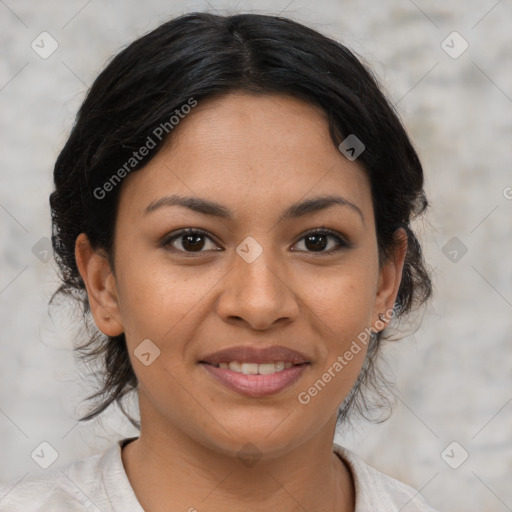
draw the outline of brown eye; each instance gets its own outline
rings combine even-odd
[[[309,252],[331,254],[349,246],[348,242],[336,232],[320,228],[309,232],[302,237],[300,241],[304,240],[305,251]],[[330,242],[330,240],[334,240],[334,243]],[[329,250],[325,249],[329,248]]]
[[[202,249],[211,250],[218,250],[212,240],[205,231],[197,229],[189,228],[188,229],[182,230],[167,237],[166,237],[161,246],[168,248],[175,249],[180,252],[191,253],[207,252]],[[210,245],[214,247],[208,247],[207,241],[213,242]]]
[[[204,237],[202,234],[187,234],[181,236],[181,243],[184,248],[188,251],[199,251],[205,246]]]

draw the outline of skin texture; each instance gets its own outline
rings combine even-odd
[[[296,399],[299,393],[307,390],[348,349],[358,334],[376,324],[379,315],[393,308],[400,282],[406,248],[405,232],[399,230],[400,242],[391,258],[379,265],[370,182],[361,164],[347,160],[332,143],[324,111],[289,95],[237,93],[203,101],[173,130],[172,137],[146,167],[128,176],[122,185],[114,238],[114,270],[101,251],[92,250],[84,233],[77,238],[76,257],[97,327],[110,336],[125,333],[133,368],[139,380],[140,438],[123,448],[123,464],[142,507],[151,512],[182,510],[216,511],[234,509],[294,511],[298,510],[353,511],[355,496],[351,475],[344,463],[332,452],[337,410],[359,374],[367,350],[363,349],[305,406]],[[296,383],[272,396],[251,399],[221,385],[198,362],[209,353],[239,345],[258,347],[281,345],[303,352],[311,363]],[[149,203],[169,194],[205,198],[219,203],[233,212],[232,220],[200,214],[182,206],[164,206],[144,214]],[[278,220],[287,207],[304,199],[331,194],[342,196],[360,209],[362,216],[350,206],[337,205],[293,219]],[[208,231],[198,252],[188,249],[181,235],[163,247],[164,237],[187,227]],[[351,244],[333,253],[339,242],[329,236],[323,248],[307,242],[306,232],[319,227],[335,230]],[[255,239],[264,252],[249,264],[235,250],[248,235]],[[144,339],[151,339],[161,354],[147,367],[133,353]],[[236,455],[249,442],[260,459],[250,466]]]

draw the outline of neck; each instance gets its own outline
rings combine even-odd
[[[272,509],[287,512],[307,510],[320,510],[342,512],[354,512],[355,493],[351,473],[343,462],[332,450],[335,420],[316,436],[279,456],[268,456],[258,453],[251,457],[234,457],[211,449],[180,431],[156,428],[153,421],[151,430],[146,430],[142,420],[140,437],[127,445],[122,451],[122,460],[129,480],[142,507],[148,512],[164,512],[206,510],[210,512],[224,511],[230,509],[246,509],[256,512]]]

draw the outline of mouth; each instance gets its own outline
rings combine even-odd
[[[258,349],[242,346],[223,350],[207,356],[199,362],[212,377],[226,387],[242,395],[255,398],[276,394],[297,382],[311,363],[304,355],[296,351],[280,346],[275,346],[263,349]]]
[[[227,369],[237,373],[241,373],[247,375],[269,375],[280,372],[293,366],[293,363],[286,361],[280,361],[268,363],[241,362],[239,361],[231,361],[229,362],[222,362],[214,366],[218,368]]]

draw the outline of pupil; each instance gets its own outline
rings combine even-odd
[[[308,249],[325,249],[326,245],[326,238],[324,235],[314,234],[313,235],[309,235],[306,239],[306,245]],[[312,247],[307,243],[313,240],[314,241],[316,238],[317,242],[313,242],[312,246]],[[318,239],[323,239],[322,242],[318,243]]]
[[[184,239],[183,244],[184,248],[188,250],[197,251],[202,249],[203,245],[199,242],[199,245],[198,242],[202,237],[202,235],[186,235],[182,238]],[[204,240],[203,243],[204,245]]]

